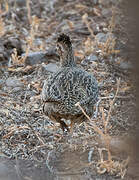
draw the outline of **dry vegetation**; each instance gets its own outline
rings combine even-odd
[[[110,151],[110,145],[111,137],[108,132],[108,124],[110,120],[111,116],[111,114],[113,107],[115,101],[118,94],[119,89],[120,85],[120,79],[118,79],[117,82],[117,89],[114,97],[113,100],[110,101],[110,106],[107,117],[105,117],[104,111],[103,107],[100,107],[101,109],[102,118],[104,129],[101,129],[93,123],[93,119],[92,121],[89,116],[88,116],[78,102],[76,105],[76,106],[80,106],[79,107],[90,122],[94,131],[98,133],[104,141],[105,147],[107,148],[98,148],[99,153],[100,157],[100,161],[97,164],[97,172],[101,174],[103,174],[107,172],[111,174],[111,175],[115,175],[119,176],[123,179],[125,175],[127,167],[129,161],[129,157],[121,162],[116,160],[113,160],[113,158]],[[103,152],[107,152],[107,158],[105,159],[103,155]]]
[[[111,140],[115,137],[126,136],[131,128],[136,126],[136,123],[131,116],[134,112],[135,105],[133,100],[132,85],[129,78],[124,75],[121,71],[117,73],[113,65],[111,70],[110,64],[117,66],[123,59],[120,54],[120,51],[117,47],[117,39],[114,33],[116,26],[115,21],[116,17],[119,12],[117,7],[111,7],[111,17],[103,17],[100,6],[95,5],[91,10],[88,4],[78,0],[74,8],[74,3],[64,4],[65,13],[60,11],[61,3],[56,0],[57,6],[53,8],[53,4],[49,4],[51,11],[55,8],[56,14],[51,14],[51,12],[44,10],[48,17],[38,17],[31,8],[31,4],[36,5],[32,0],[27,0],[25,7],[27,14],[25,21],[18,31],[19,38],[22,38],[22,45],[24,49],[24,56],[18,55],[18,51],[15,47],[11,55],[12,62],[8,68],[8,64],[4,71],[8,73],[8,76],[3,73],[1,76],[5,82],[9,78],[18,78],[20,86],[18,91],[6,87],[5,89],[0,85],[1,107],[0,111],[1,149],[0,147],[1,155],[5,157],[42,161],[47,158],[47,162],[53,149],[56,153],[59,146],[62,153],[66,149],[73,151],[81,148],[81,151],[86,151],[94,146],[95,150],[96,159],[87,164],[88,167],[92,168],[90,174],[95,170],[100,175],[108,173],[109,176],[124,178],[130,158],[128,153],[123,157],[112,156],[111,148]],[[40,95],[44,79],[51,73],[43,71],[43,64],[36,64],[32,66],[28,66],[24,63],[30,52],[34,52],[47,49],[55,46],[55,35],[64,31],[72,36],[76,46],[75,51],[75,55],[80,64],[83,59],[93,54],[97,56],[97,61],[91,61],[91,63],[84,67],[89,71],[94,73],[100,85],[100,100],[96,107],[97,117],[92,119],[86,115],[79,103],[76,104],[88,118],[89,122],[76,127],[73,132],[72,136],[66,137],[65,139],[61,138],[61,132],[57,124],[52,125],[45,116],[41,113],[41,99]],[[9,22],[6,15],[0,17],[0,37],[4,38],[8,30],[6,28]],[[0,4],[0,14],[4,14],[9,13],[14,14],[15,2],[13,7],[7,0],[4,5]],[[74,11],[66,15],[73,17],[66,19],[61,23],[62,12],[66,14],[66,10],[69,8]],[[96,37],[101,32],[108,35],[105,41],[101,41]],[[15,19],[11,16],[13,28],[10,36],[14,36],[13,29],[21,23],[14,23]],[[79,13],[81,15],[76,19],[71,14]],[[93,27],[97,23],[98,32],[96,33]],[[39,39],[42,42],[38,45],[35,41]],[[100,4],[107,10],[107,8],[100,0]],[[91,12],[96,18],[92,19]],[[43,41],[50,38],[52,41]],[[5,83],[4,86],[10,86]],[[24,29],[26,33],[22,33]]]
[[[4,35],[5,33],[5,31],[3,19],[4,18],[0,17],[0,37]],[[0,15],[2,13],[1,4],[0,6]]]
[[[90,23],[87,18],[88,18],[88,15],[86,14],[83,15],[82,18],[83,21],[86,25],[93,39],[94,38],[95,38],[95,42],[94,39],[92,42],[90,38],[89,37],[85,43],[85,52],[86,50],[87,54],[89,54],[93,52],[93,53],[95,52],[95,48],[94,47],[98,48],[100,53],[101,53],[102,58],[103,57],[109,57],[111,55],[119,53],[120,51],[115,49],[116,42],[116,38],[113,37],[113,34],[112,34],[115,28],[115,10],[113,7],[112,12],[112,16],[109,22],[108,28],[108,32],[109,32],[107,40],[104,42],[98,42],[100,41],[96,38],[95,37],[94,33],[91,27],[90,28]]]

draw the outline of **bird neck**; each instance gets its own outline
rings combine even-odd
[[[61,61],[61,66],[68,66],[73,67],[71,66],[76,66],[75,59],[74,58],[74,54],[72,48],[73,47],[69,47],[67,51],[60,57]]]

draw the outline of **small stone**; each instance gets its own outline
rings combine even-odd
[[[127,71],[130,70],[134,69],[133,68],[133,65],[129,62],[121,62],[120,64],[120,68]]]
[[[102,15],[105,17],[110,17],[112,14],[111,10],[109,9],[102,9]]]
[[[45,57],[45,53],[41,52],[32,52],[34,53],[29,53],[25,61],[25,64],[30,65],[32,65],[44,62],[46,61]]]
[[[98,59],[96,55],[90,55],[89,57],[88,55],[88,59],[91,63],[93,61],[97,61]]]
[[[12,88],[17,87],[23,87],[24,85],[21,81],[16,78],[11,78],[11,77],[6,80],[6,85],[9,87],[14,87]]]
[[[103,33],[99,33],[95,36],[97,37],[95,37],[98,42],[105,43],[110,36],[111,36],[112,40],[113,39],[116,37],[111,33],[105,33],[107,34]]]
[[[97,0],[93,0],[93,1],[95,5],[99,3],[99,1]]]
[[[86,65],[93,62],[98,60],[98,57],[96,55],[92,55],[92,54],[88,56],[81,62],[82,65]]]
[[[43,65],[44,69],[49,72],[55,73],[58,69],[58,66],[57,65],[53,63],[50,63],[46,65],[44,63]]]
[[[4,84],[4,80],[2,79],[0,79],[0,86]]]
[[[41,52],[35,52],[29,53],[25,61],[25,64],[28,65],[32,65],[39,64],[43,62],[47,62],[46,53],[47,52],[43,52],[39,51]],[[23,57],[26,55],[24,54],[21,56]]]
[[[16,0],[16,4],[21,7],[26,6],[26,0]]]
[[[28,54],[26,59],[25,61],[25,65],[29,65],[32,66],[30,65],[40,64],[44,62],[48,62],[47,63],[51,60],[59,60],[59,58],[58,54],[57,54],[55,49],[53,48],[49,48],[49,49],[45,51],[33,52],[32,52]],[[23,57],[27,54],[23,53],[25,54],[22,54],[22,58]]]
[[[95,38],[100,42],[105,42],[106,40],[106,34],[102,33],[98,33]]]
[[[12,93],[16,93],[22,90],[22,87],[15,87],[12,89]]]

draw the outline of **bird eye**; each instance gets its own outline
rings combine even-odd
[[[61,46],[58,44],[57,43],[56,49],[57,51],[61,51]]]
[[[62,55],[63,52],[64,54],[64,49],[62,45],[61,44],[57,44],[57,45],[56,49],[58,53]]]

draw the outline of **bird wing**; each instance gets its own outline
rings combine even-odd
[[[98,94],[98,90],[99,92],[97,82],[94,76],[91,74],[85,71],[83,71],[85,72],[81,74],[80,72],[81,85],[86,93],[86,97],[85,95],[84,98],[81,99],[80,104],[82,105],[89,104],[91,105],[92,103],[92,105],[96,103],[97,102]]]
[[[61,102],[62,100],[62,98],[61,93],[57,84],[58,83],[53,83],[48,80],[48,81],[46,80],[43,87],[42,92],[42,100],[45,102]]]

